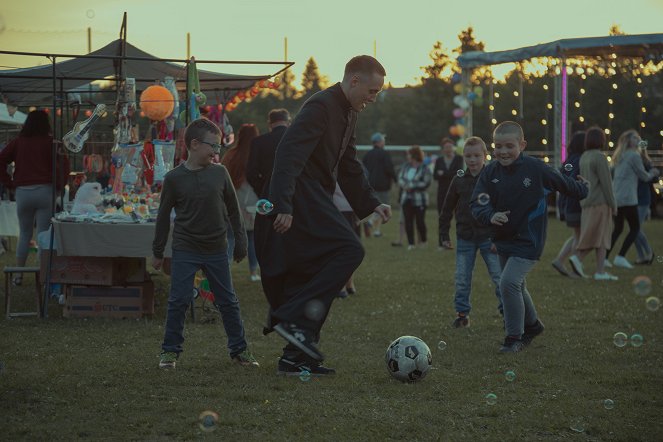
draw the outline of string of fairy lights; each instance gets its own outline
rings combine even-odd
[[[603,121],[607,147],[612,150],[616,147],[615,121],[619,117],[618,113],[627,109],[624,103],[616,103],[617,99],[624,101],[625,97],[620,92],[620,85],[617,75],[620,68],[622,74],[628,74],[627,66],[631,66],[630,73],[634,81],[635,91],[635,101],[638,111],[634,123],[641,131],[647,129],[647,108],[645,102],[645,88],[643,78],[646,74],[646,65],[640,62],[629,65],[628,60],[618,65],[617,54],[613,53],[607,56],[599,66],[592,67],[592,61],[578,60],[573,61],[574,66],[566,66],[566,72],[569,76],[574,75],[577,79],[577,88],[569,89],[568,104],[569,113],[568,120],[573,128],[577,125],[572,122],[577,122],[580,127],[591,121]],[[522,74],[521,66],[517,65],[516,69],[519,76],[518,87],[506,92],[495,77],[489,81],[489,92],[488,115],[492,130],[498,124],[498,111],[501,107],[506,112],[504,98],[505,94],[511,94],[520,101],[520,106],[515,106],[510,109],[511,117],[515,119],[524,119],[523,104]],[[608,92],[604,98],[607,102],[604,108],[606,113],[604,119],[596,115],[586,116],[584,106],[588,96],[587,78],[596,74],[605,77],[608,82]],[[547,147],[551,138],[551,125],[554,106],[554,89],[549,81],[545,81],[542,87],[545,92],[544,106],[540,120],[542,136],[540,140],[542,147]],[[557,60],[551,60],[548,68],[550,73],[560,74],[561,68]],[[663,128],[658,134],[663,138]],[[542,78],[549,78],[549,75],[543,75]]]

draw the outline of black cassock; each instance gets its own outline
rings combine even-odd
[[[305,103],[278,145],[270,186],[269,199],[275,206],[270,216],[257,216],[255,224],[255,241],[256,253],[260,264],[263,287],[270,306],[269,322],[266,331],[280,321],[292,322],[309,329],[319,331],[326,317],[330,305],[363,259],[364,251],[358,239],[332,201],[336,180],[359,219],[367,218],[380,203],[366,179],[361,164],[357,159],[354,133],[357,115],[346,98],[339,83],[314,95]],[[273,227],[275,214],[293,214],[292,227],[284,234],[276,233]]]

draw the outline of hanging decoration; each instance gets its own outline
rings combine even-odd
[[[150,120],[157,121],[162,121],[168,117],[173,113],[175,99],[170,90],[163,86],[157,85],[152,85],[145,89],[140,96],[140,108]]]

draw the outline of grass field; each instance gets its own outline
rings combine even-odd
[[[393,222],[384,227],[385,237],[363,240],[368,253],[356,276],[358,295],[335,302],[323,333],[322,349],[328,357],[326,363],[339,371],[336,377],[306,381],[275,376],[276,364],[283,342],[278,336],[260,334],[267,307],[259,285],[248,281],[247,263],[235,264],[233,270],[248,337],[262,367],[254,370],[231,365],[225,347],[226,339],[218,316],[197,308],[197,323],[187,322],[185,350],[175,371],[160,371],[157,367],[162,336],[168,283],[164,276],[155,277],[159,292],[157,312],[154,318],[138,320],[69,320],[61,318],[61,307],[51,302],[49,320],[21,318],[0,321],[0,440],[67,440],[80,439],[133,440],[349,440],[354,441],[377,440],[526,440],[632,440],[663,441],[663,310],[647,311],[644,297],[635,294],[631,282],[636,275],[647,275],[653,280],[653,294],[663,299],[663,262],[629,271],[618,269],[619,282],[600,282],[562,278],[549,264],[570,230],[551,218],[546,251],[527,282],[547,331],[521,354],[498,355],[503,326],[483,263],[479,261],[475,272],[471,329],[452,330],[454,253],[437,251],[433,241],[427,248],[408,251],[390,246],[398,226]],[[402,335],[416,335],[428,343],[433,353],[433,370],[418,384],[402,384],[390,378],[385,369],[384,352],[390,341]],[[647,222],[645,229],[660,255],[663,251],[663,221]],[[220,415],[215,431],[206,434],[198,427],[198,415],[208,409]],[[613,334],[620,331],[645,337],[642,347],[613,345]],[[30,302],[31,286],[26,282],[19,293]],[[516,372],[516,380],[509,383],[503,374],[509,369]],[[484,397],[491,392],[497,396],[496,405],[488,405]],[[0,255],[0,265],[12,264],[13,256]],[[436,226],[430,212],[428,226],[436,238]],[[593,257],[587,258],[585,267],[593,271]],[[604,400],[614,400],[614,409],[605,408]],[[438,350],[439,340],[447,343],[446,350]]]

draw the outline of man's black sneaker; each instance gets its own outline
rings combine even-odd
[[[545,328],[541,321],[537,320],[536,323],[530,326],[524,326],[524,332],[522,337],[523,345],[525,346],[529,345],[535,337],[539,335],[543,332]]]
[[[307,372],[311,376],[324,376],[333,375],[336,373],[334,369],[325,367],[319,363],[312,363],[304,361],[294,361],[284,358],[280,358],[278,364],[277,375],[294,376],[299,376],[303,373]]]
[[[314,343],[313,333],[300,327],[295,324],[282,322],[274,326],[274,330],[285,339],[303,352],[311,358],[318,361],[322,361],[324,357],[320,351],[319,351]]]
[[[523,349],[524,345],[522,340],[509,337],[506,337],[504,343],[500,349],[500,353],[514,353],[519,352]]]
[[[458,315],[456,319],[453,321],[452,326],[455,328],[460,328],[469,327],[470,323],[469,316],[465,315]]]

